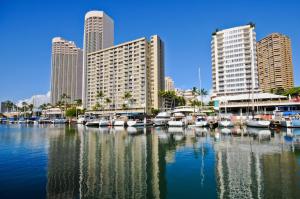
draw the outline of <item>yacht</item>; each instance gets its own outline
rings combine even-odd
[[[85,126],[94,127],[99,127],[99,124],[100,120],[94,116],[92,116],[88,118],[85,123]]]
[[[160,112],[153,120],[155,126],[164,126],[168,124],[168,121],[170,121],[171,117],[170,113],[166,112]]]
[[[124,127],[127,126],[128,117],[125,115],[121,115],[121,116],[114,120],[113,125],[116,126],[120,126]]]
[[[262,119],[263,118],[257,117],[255,118],[246,120],[246,125],[250,127],[266,128],[268,128],[270,124],[270,121]]]
[[[99,121],[99,127],[111,126],[110,125],[110,121],[109,117],[101,117]]]
[[[88,116],[83,115],[79,115],[77,120],[77,124],[85,124],[88,118]]]
[[[233,127],[234,126],[232,121],[228,118],[221,118],[218,122],[218,126],[221,127]]]
[[[208,126],[208,123],[205,117],[201,116],[199,116],[196,118],[195,125],[197,127],[204,127]]]
[[[56,119],[52,119],[51,122],[53,124],[64,124],[68,121],[64,118],[54,118]]]
[[[184,114],[179,112],[180,113],[174,113],[173,118],[172,116],[170,121],[168,121],[168,126],[171,127],[182,127],[187,125],[187,124],[185,120],[185,116]]]
[[[280,121],[280,125],[283,127],[290,128],[300,128],[300,119],[298,118],[291,118],[287,117],[289,118],[285,118]]]

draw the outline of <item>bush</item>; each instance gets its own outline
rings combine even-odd
[[[71,109],[67,109],[66,112],[66,117],[76,117],[76,108],[69,108]]]

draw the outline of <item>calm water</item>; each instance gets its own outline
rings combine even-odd
[[[0,198],[145,198],[287,198],[300,198],[300,149],[296,134],[300,135],[300,130],[287,130],[279,132],[259,129],[217,129],[213,131],[203,128],[156,128],[142,129],[130,128],[126,130],[122,128],[86,128],[82,126],[36,126],[0,125]]]

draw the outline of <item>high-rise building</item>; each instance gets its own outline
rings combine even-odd
[[[145,38],[141,38],[136,40],[124,43],[89,54],[87,56],[87,66],[86,70],[87,78],[85,89],[87,94],[84,100],[86,102],[85,106],[91,110],[98,101],[97,97],[97,93],[102,91],[105,98],[109,98],[112,102],[108,103],[100,102],[104,109],[114,109],[112,110],[122,109],[125,103],[130,109],[137,111],[149,110],[152,108],[159,108],[162,103],[158,94],[160,90],[164,90],[164,47],[163,43],[157,35],[151,37],[150,42]],[[127,91],[132,95],[131,99],[124,100],[124,96]]]
[[[251,22],[249,25],[241,26],[223,30],[216,30],[212,35],[211,47],[212,61],[212,69],[213,91],[213,96],[232,95],[253,92],[258,91],[258,78],[256,54],[256,34],[254,30],[255,26]]]
[[[258,67],[259,85],[262,90],[266,92],[274,92],[279,89],[283,89],[283,90],[292,88],[294,86],[293,71],[292,57],[291,42],[288,36],[278,33],[273,33],[268,36],[264,38],[257,43],[257,53]]]
[[[77,99],[81,99],[82,95],[82,50],[76,46],[73,41],[68,41],[60,37],[56,37],[52,39],[52,59],[51,63],[52,67],[51,78],[51,103],[54,104],[61,100],[61,95],[65,94],[69,97],[68,101],[73,102]]]
[[[87,69],[86,71],[87,65],[87,54],[107,48],[113,46],[114,40],[114,23],[112,19],[102,11],[91,11],[86,13],[85,17],[84,32],[84,56],[83,61],[84,59],[83,80],[83,88],[85,88],[87,83]],[[83,100],[83,104],[87,104],[84,101],[86,97],[87,94],[85,89],[83,89],[82,96]]]
[[[173,91],[175,89],[174,86],[174,82],[171,77],[167,77],[169,76],[165,77],[165,90],[168,91]]]

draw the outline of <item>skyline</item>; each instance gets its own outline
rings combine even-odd
[[[188,5],[183,1],[167,1],[161,2],[157,1],[147,2],[142,5],[132,0],[125,2],[113,3],[106,1],[91,1],[87,2],[81,1],[71,5],[66,1],[62,2],[57,0],[40,3],[32,0],[26,2],[16,1],[4,1],[0,3],[0,26],[4,27],[0,33],[2,40],[0,59],[1,63],[2,78],[0,102],[9,99],[15,101],[38,94],[47,93],[50,89],[51,53],[51,38],[58,36],[75,42],[78,47],[83,48],[83,34],[84,16],[87,11],[94,10],[104,10],[115,22],[115,45],[138,38],[146,36],[148,38],[153,34],[158,34],[165,42],[165,74],[173,78],[176,87],[186,89],[199,85],[197,70],[201,66],[203,87],[207,90],[211,89],[211,56],[210,51],[211,34],[216,28],[223,29],[243,25],[253,21],[256,25],[257,42],[275,31],[289,36],[292,42],[292,51],[295,79],[295,86],[300,85],[300,79],[296,77],[300,71],[299,66],[300,38],[295,37],[300,34],[300,28],[295,26],[300,15],[297,11],[298,2],[294,1],[285,2],[282,6],[278,0],[273,5],[274,10],[268,10],[268,16],[263,16],[264,6],[269,6],[269,2],[251,1],[244,2],[232,1],[225,3],[220,1],[216,4],[206,1],[200,3],[196,1]],[[255,6],[258,2],[262,6],[249,9],[247,2]],[[16,50],[18,46],[19,57],[15,58]],[[235,9],[236,13],[229,12],[228,8]],[[155,2],[159,2],[160,10],[154,9],[158,6]],[[69,8],[70,12],[65,12],[65,5]],[[282,15],[278,15],[278,9],[282,10]],[[213,9],[219,14],[210,13]],[[20,27],[26,28],[20,31]],[[243,14],[237,18],[238,14]],[[191,22],[186,23],[187,19]]]

